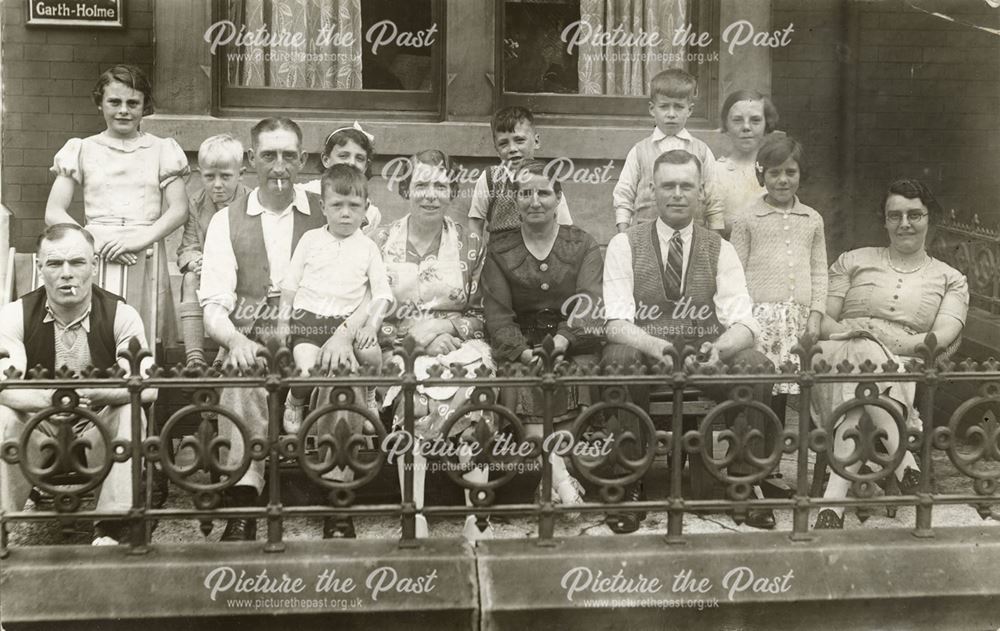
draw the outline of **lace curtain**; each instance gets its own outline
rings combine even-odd
[[[362,53],[361,0],[229,0],[229,17],[237,26],[244,25],[249,34],[266,25],[268,33],[278,39],[279,44],[268,47],[246,46],[230,51],[238,53],[228,59],[229,85],[245,87],[274,87],[316,89],[362,89]],[[293,46],[281,41],[280,36],[285,33],[292,34],[301,33],[305,41],[302,46]],[[270,53],[270,59],[265,59],[265,53]],[[350,32],[353,37],[343,37]]]
[[[600,26],[607,33],[622,25],[625,35],[660,33],[659,45],[636,48],[613,45],[595,46],[587,42],[580,45],[578,64],[579,93],[587,95],[643,96],[647,94],[649,80],[659,72],[668,68],[686,68],[687,63],[680,58],[685,52],[685,46],[672,46],[674,30],[687,23],[687,0],[580,0],[581,21],[592,26],[595,33]]]

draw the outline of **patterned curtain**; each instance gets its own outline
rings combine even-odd
[[[625,34],[634,35],[660,33],[660,45],[635,48],[612,45],[608,46],[596,46],[586,42],[580,45],[578,64],[579,94],[591,95],[645,96],[647,92],[649,80],[659,72],[668,68],[687,68],[683,57],[685,46],[673,46],[671,41],[675,29],[687,23],[687,0],[581,0],[581,21],[593,27],[595,33],[600,26],[607,33],[621,25]]]
[[[279,43],[270,47],[248,46],[239,48],[240,56],[228,58],[229,84],[244,87],[276,87],[318,89],[362,89],[362,49],[361,0],[229,0],[230,18],[236,25],[245,24],[247,32],[253,33],[263,25]],[[302,46],[295,46],[281,40],[280,35],[301,33],[305,41]],[[264,53],[270,53],[270,59],[265,59]],[[346,39],[350,45],[344,45]]]

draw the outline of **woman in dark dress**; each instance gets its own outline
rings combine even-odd
[[[576,364],[594,365],[599,357],[603,322],[593,316],[602,295],[603,260],[598,244],[592,236],[577,227],[557,224],[556,210],[562,195],[560,182],[546,176],[543,163],[535,161],[524,165],[515,178],[516,199],[521,220],[520,228],[498,233],[491,238],[482,278],[486,326],[496,360],[532,362],[546,335],[553,335],[555,351]],[[505,404],[526,422],[529,436],[542,436],[543,401],[541,388],[508,388],[501,394]],[[585,389],[559,388],[553,395],[553,418],[556,430],[564,429],[591,400]],[[553,501],[569,504],[582,503],[582,487],[567,471],[563,457],[553,454],[551,458],[553,474]]]

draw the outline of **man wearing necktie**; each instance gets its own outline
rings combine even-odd
[[[680,349],[689,345],[700,351],[701,364],[717,365],[724,363],[768,367],[772,363],[753,347],[760,327],[752,315],[752,303],[747,290],[743,268],[732,245],[713,232],[693,224],[703,184],[699,159],[684,150],[672,150],[659,156],[653,166],[654,195],[659,216],[655,222],[639,224],[612,238],[607,249],[604,277],[608,342],[603,354],[604,365],[665,364],[671,369],[670,344]],[[777,436],[770,424],[748,412],[748,423],[762,430],[766,440],[753,442],[754,454],[761,458],[771,451]],[[755,527],[774,528],[774,515],[769,509],[749,512],[747,523]],[[629,387],[632,401],[644,409],[649,410],[649,387]],[[635,514],[615,515],[617,530],[625,532],[639,528]],[[730,475],[745,475],[754,471],[751,466],[737,459],[729,468]],[[771,386],[755,388],[755,399],[769,406]],[[718,401],[729,399],[728,388],[710,388],[705,393]],[[627,496],[639,498],[642,488],[632,490]],[[687,368],[694,368],[695,360],[689,357]]]

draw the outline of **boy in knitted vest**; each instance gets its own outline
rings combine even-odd
[[[177,252],[177,264],[182,274],[182,297],[179,311],[186,354],[187,364],[205,364],[203,311],[198,301],[197,293],[200,283],[205,238],[211,219],[217,211],[228,206],[236,197],[246,197],[248,191],[241,182],[243,171],[244,149],[241,142],[229,134],[220,134],[206,139],[199,147],[198,162],[203,188],[197,195],[191,197],[188,205],[189,213],[185,224],[181,243]]]
[[[623,232],[633,224],[654,221],[657,216],[652,187],[652,167],[657,157],[668,151],[681,149],[695,155],[702,164],[702,176],[705,192],[701,199],[701,212],[695,214],[695,222],[711,230],[721,231],[725,228],[722,201],[714,191],[715,176],[713,170],[715,158],[710,148],[702,141],[692,136],[685,127],[697,97],[697,81],[690,73],[679,69],[668,69],[657,74],[650,82],[649,111],[657,124],[652,134],[639,142],[629,151],[613,194],[617,232]]]
[[[480,175],[476,183],[468,216],[470,230],[486,242],[484,231],[488,230],[490,234],[519,227],[521,222],[514,196],[513,177],[522,165],[534,159],[535,152],[540,146],[539,136],[535,130],[532,111],[518,105],[499,109],[491,118],[491,129],[495,148],[501,159],[500,165],[489,168]],[[573,225],[564,193],[556,209],[558,224]]]

